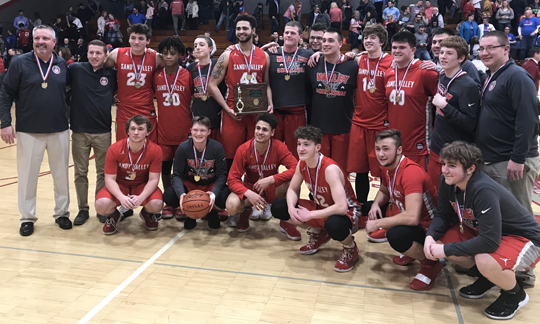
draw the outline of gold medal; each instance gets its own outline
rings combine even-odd
[[[464,233],[464,231],[463,224],[460,224],[459,227],[460,233]]]
[[[136,83],[135,81],[135,88],[138,89],[141,87],[141,83],[137,81]]]
[[[42,86],[43,89],[46,89],[48,85],[47,82],[43,82],[41,86]]]
[[[136,176],[136,172],[129,172],[128,170],[128,174],[129,180],[135,180]]]
[[[328,95],[331,91],[331,90],[330,86],[326,86],[325,89],[325,90]]]
[[[371,86],[369,90],[371,92],[369,93],[374,93],[376,90],[377,89],[373,86]]]
[[[246,78],[249,82],[250,81],[252,77],[249,73],[248,75],[247,73]]]
[[[195,175],[194,178],[194,179],[196,182],[200,181],[200,176],[199,175]]]
[[[289,81],[290,79],[290,75],[288,74],[287,73],[284,77],[285,81]]]
[[[398,104],[401,100],[401,99],[400,95],[396,95],[395,105],[396,104]]]
[[[202,99],[203,101],[207,101],[208,97],[205,93],[203,96],[202,94]]]
[[[171,105],[173,102],[173,97],[171,96],[169,96],[168,101]]]

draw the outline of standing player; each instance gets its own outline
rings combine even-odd
[[[189,191],[196,190],[201,190],[207,192],[211,199],[210,207],[214,205],[224,210],[228,195],[231,193],[226,184],[227,178],[227,167],[225,159],[225,154],[222,145],[209,137],[211,133],[210,120],[206,117],[195,116],[192,121],[191,131],[192,137],[179,145],[174,158],[174,168],[171,186],[164,190],[164,201],[172,208],[182,207],[183,198]],[[207,218],[209,227],[215,229],[220,227],[220,222],[217,211],[211,208]],[[196,220],[188,217],[184,222],[185,229],[193,229],[196,225]]]
[[[154,103],[154,94],[152,84],[154,73],[157,69],[164,66],[162,58],[154,50],[145,48],[149,45],[151,38],[151,32],[150,27],[142,24],[134,24],[128,28],[129,48],[117,48],[110,53],[104,67],[117,69],[118,85],[118,98],[120,102],[117,107],[116,120],[116,125],[123,125],[130,118],[135,115],[142,115],[146,117],[152,122],[154,132],[151,132],[148,139],[156,143],[158,137],[156,128],[157,120]],[[116,127],[116,141],[126,138],[126,135],[120,127]]]
[[[355,99],[355,106],[350,133],[349,152],[356,152],[353,154],[349,154],[347,160],[347,171],[356,173],[355,189],[357,198],[360,203],[366,203],[370,188],[368,172],[374,177],[381,177],[380,167],[376,158],[373,144],[375,135],[388,128],[388,108],[385,93],[384,79],[386,71],[391,65],[393,60],[392,56],[385,53],[381,50],[386,46],[388,35],[386,29],[380,25],[372,25],[365,28],[363,32],[363,43],[367,53],[355,58],[359,66],[357,77],[357,87]]]
[[[458,36],[451,36],[444,39],[440,44],[439,62],[445,72],[439,76],[438,91],[433,100],[433,104],[436,108],[434,127],[430,144],[430,150],[428,172],[433,183],[438,186],[442,165],[438,155],[444,144],[459,140],[473,143],[475,138],[476,125],[480,107],[480,93],[476,83],[462,68],[462,63],[467,60],[468,52],[468,44],[464,39]]]
[[[407,31],[395,33],[392,39],[392,53],[396,66],[387,70],[385,77],[386,94],[388,105],[388,113],[389,127],[400,131],[403,137],[403,154],[426,170],[427,168],[429,150],[428,146],[432,125],[431,98],[435,95],[438,81],[437,71],[418,68],[422,62],[414,58],[416,40],[415,36]]]
[[[324,34],[322,51],[325,59],[320,59],[315,67],[308,69],[308,73],[312,95],[312,109],[311,124],[320,129],[323,133],[321,153],[331,158],[338,163],[342,169],[346,170],[349,141],[349,134],[351,126],[351,121],[354,110],[354,94],[357,84],[358,63],[347,60],[341,55],[340,50],[343,44],[343,38],[341,31],[330,28]]]
[[[431,289],[435,285],[435,280],[442,271],[442,263],[426,259],[423,250],[425,235],[431,221],[437,200],[437,190],[425,170],[402,154],[401,139],[401,133],[393,128],[377,134],[375,138],[375,150],[382,169],[381,186],[372,204],[368,215],[369,219],[365,226],[368,239],[373,242],[389,242],[393,249],[402,254],[393,258],[393,262],[399,265],[407,265],[418,259],[421,264],[420,271],[410,284],[410,289],[423,291]]]
[[[269,70],[270,60],[268,55],[259,48],[253,45],[253,36],[256,31],[257,21],[252,15],[239,15],[236,19],[236,36],[239,41],[234,50],[224,52],[220,57],[212,73],[212,78],[208,85],[209,91],[222,108],[221,138],[227,139],[223,143],[229,166],[230,165],[237,149],[240,145],[249,139],[254,130],[256,115],[238,116],[234,111],[235,104],[233,87],[240,84],[258,84],[263,82],[267,84],[268,112],[273,113],[272,96],[269,80]],[[227,85],[227,98],[223,97],[218,87],[224,79]]]
[[[321,246],[327,243],[331,238],[342,243],[343,247],[342,254],[334,266],[334,270],[342,272],[351,271],[358,256],[358,250],[353,235],[358,229],[358,219],[361,215],[360,206],[356,200],[354,192],[345,172],[336,162],[320,153],[322,139],[323,135],[320,129],[312,126],[305,126],[295,131],[295,135],[298,140],[298,152],[300,160],[297,166],[285,199],[276,200],[272,207],[272,214],[280,220],[308,229],[309,239],[308,243],[300,248],[300,254],[308,255],[316,253]],[[301,185],[304,180],[310,192],[314,196],[314,201],[299,199]]]
[[[162,193],[158,186],[161,169],[162,152],[158,145],[146,139],[152,128],[150,120],[143,116],[137,115],[130,118],[125,124],[125,128],[128,138],[115,142],[109,149],[106,156],[105,173],[105,187],[101,189],[96,198],[95,208],[98,214],[108,216],[103,228],[103,233],[109,235],[117,232],[121,215],[116,206],[122,206],[127,209],[134,209],[142,206],[140,217],[145,221],[145,227],[149,230],[158,230],[159,224],[154,213],[160,213],[163,205]]]
[[[237,226],[237,232],[245,232],[249,230],[249,218],[252,212],[251,207],[260,210],[266,209],[259,215],[262,220],[269,220],[272,216],[266,204],[272,204],[276,199],[285,197],[288,186],[293,175],[297,161],[292,154],[281,141],[271,141],[278,123],[276,117],[268,113],[262,113],[257,116],[255,133],[255,137],[241,145],[236,152],[228,177],[228,185],[232,192],[227,201],[227,210],[231,215],[240,214]],[[295,227],[285,222],[280,222],[280,229],[290,240],[300,240],[301,235]],[[278,174],[279,165],[285,166],[288,170]]]
[[[158,121],[158,142],[161,148],[163,154],[162,171],[162,179],[164,190],[168,188],[171,184],[171,171],[176,150],[181,143],[187,140],[190,132],[192,115],[191,114],[190,105],[194,87],[191,75],[187,69],[181,67],[178,62],[185,52],[185,47],[179,38],[175,37],[168,37],[161,40],[158,46],[158,50],[164,61],[165,67],[156,71],[153,81],[153,85],[157,103],[159,116]],[[163,210],[162,217],[168,219],[173,217],[173,209],[169,206],[165,206]]]
[[[313,52],[318,52],[322,50],[322,43],[324,34],[328,28],[324,25],[320,24],[315,24],[309,28],[309,44]]]

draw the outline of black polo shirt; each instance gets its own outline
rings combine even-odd
[[[70,125],[72,131],[90,133],[103,133],[110,132],[112,120],[111,113],[111,107],[114,101],[113,97],[117,87],[116,70],[108,68],[102,68],[94,72],[93,68],[88,61],[83,63],[73,63],[68,68],[69,74],[71,81],[71,94]]]

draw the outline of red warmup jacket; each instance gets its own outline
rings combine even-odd
[[[535,84],[537,93],[538,93],[540,85],[540,72],[538,62],[536,62],[532,59],[530,58],[525,60],[525,62],[520,66],[523,68],[533,77]]]

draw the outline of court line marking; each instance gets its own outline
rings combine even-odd
[[[109,260],[126,262],[137,263],[143,263],[143,261],[132,260],[126,259],[115,258],[99,256],[88,255],[64,252],[52,251],[34,249],[22,248],[4,246],[0,246],[0,248],[4,249],[8,249],[21,251],[36,252],[54,254],[73,256],[84,257],[92,258]]]
[[[448,263],[446,263],[443,268],[444,271],[447,279],[448,287],[450,291],[453,301],[458,320],[460,324],[464,324],[464,322],[459,303],[455,292],[453,283],[447,266]]]
[[[100,311],[113,299],[134,280],[151,265],[179,239],[189,231],[184,229],[173,238],[164,246],[142,265],[116,288],[89,312],[80,320],[76,324],[85,324],[90,320]]]

